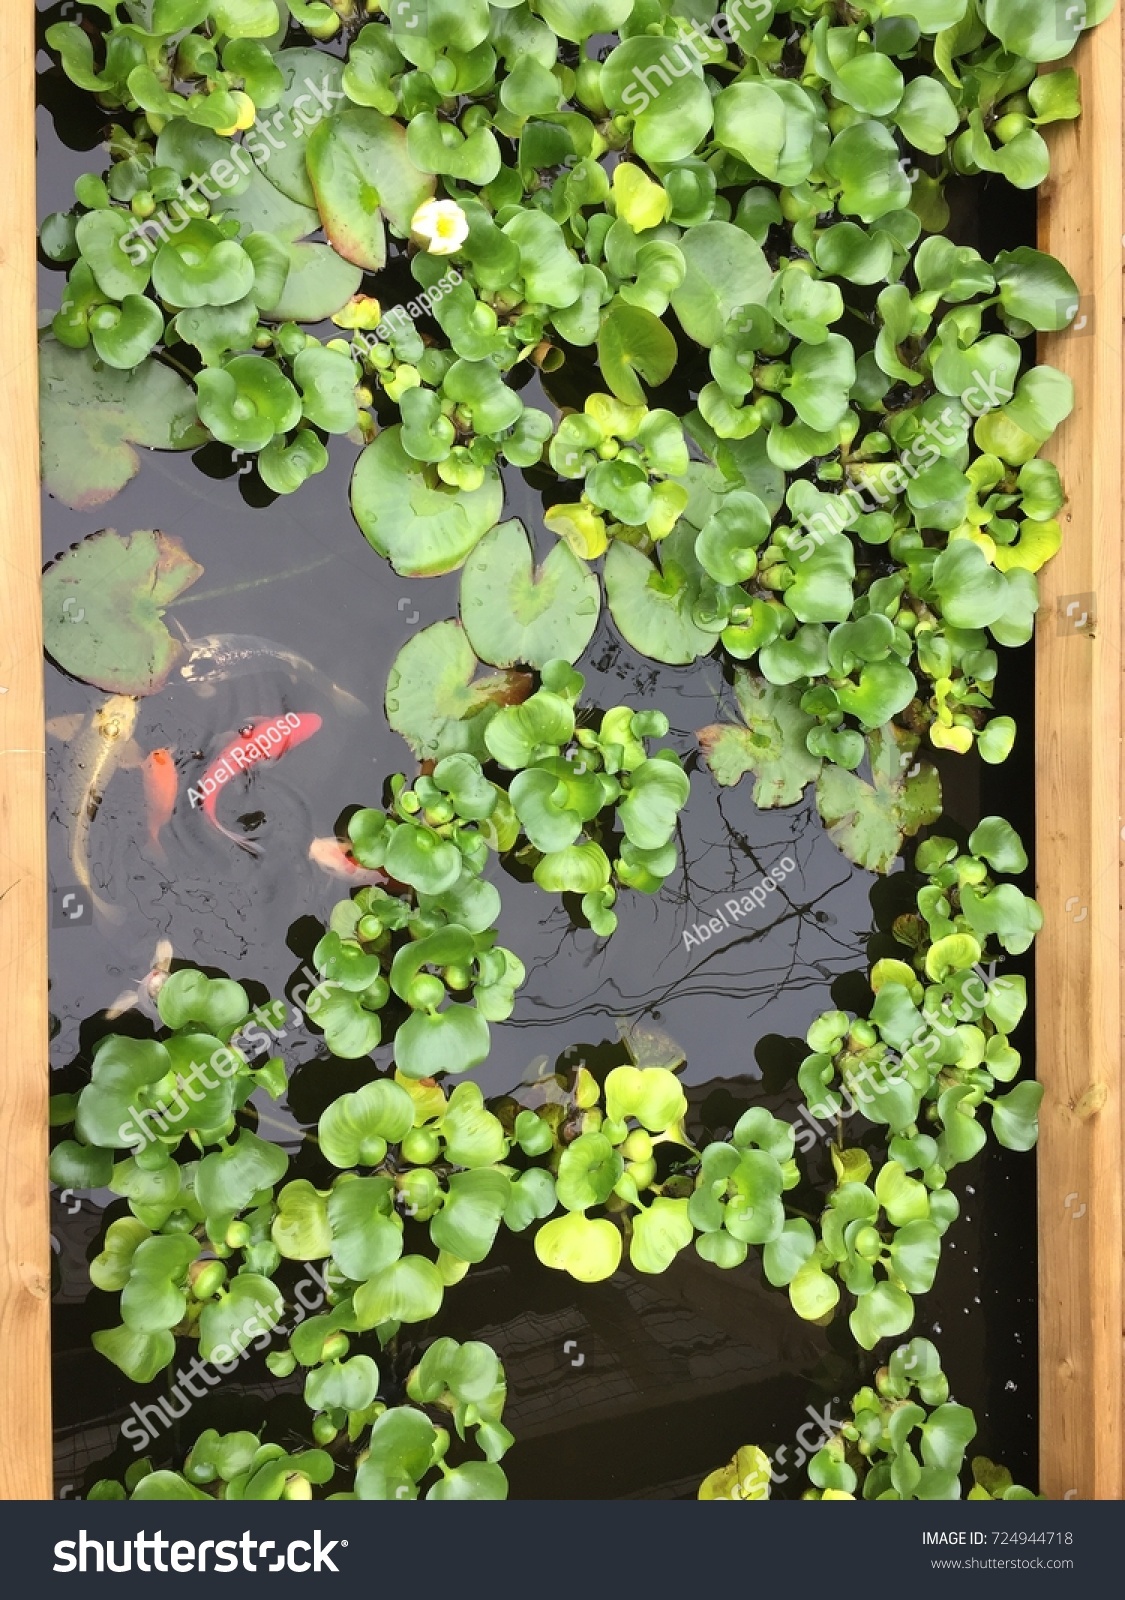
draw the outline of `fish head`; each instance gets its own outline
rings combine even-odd
[[[315,837],[309,847],[308,854],[309,860],[322,869],[334,875],[345,877],[353,875],[355,863],[351,860],[343,843],[333,836]]]
[[[123,741],[131,737],[135,727],[139,708],[137,699],[131,696],[113,695],[94,712],[94,724],[100,737],[107,742]]]

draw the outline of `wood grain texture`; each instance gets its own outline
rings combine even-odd
[[[1039,1153],[1041,1488],[1049,1497],[1118,1498],[1125,1496],[1125,1378],[1122,1186],[1125,1169],[1122,1082],[1122,701],[1122,387],[1123,145],[1122,16],[1119,12],[1082,41],[1076,61],[1083,82],[1081,121],[1049,130],[1053,171],[1040,205],[1041,245],[1065,262],[1083,294],[1076,327],[1041,341],[1041,359],[1068,372],[1076,386],[1076,410],[1046,452],[1059,465],[1067,494],[1061,552],[1041,575],[1042,601],[1036,644],[1037,891],[1046,921],[1036,945],[1038,1075],[1045,1086]]]
[[[31,2],[0,4],[0,42],[6,122],[4,183],[0,188],[0,690],[0,982],[3,994],[4,1053],[0,1079],[0,1495],[7,1500],[51,1497],[50,1254],[46,1172],[48,1075],[44,741],[41,626],[36,335],[34,13]]]

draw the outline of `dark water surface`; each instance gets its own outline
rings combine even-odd
[[[94,1042],[111,1027],[146,1032],[137,1012],[111,1026],[103,1010],[148,970],[157,939],[170,939],[176,958],[246,982],[255,1000],[292,990],[333,906],[348,890],[307,859],[312,838],[333,833],[350,807],[381,804],[386,780],[413,760],[381,709],[388,666],[412,632],[456,612],[457,578],[403,580],[368,547],[349,513],[347,488],[355,447],[334,439],[330,469],[291,497],[260,506],[223,449],[196,456],[144,453],[139,476],[99,513],[81,514],[44,499],[44,562],[102,526],[173,533],[206,572],[167,614],[191,634],[261,634],[304,657],[366,705],[365,715],[344,716],[325,694],[279,669],[233,679],[205,697],[179,681],[141,703],[135,737],[142,750],[175,749],[181,797],[165,839],[167,861],[150,858],[140,771],[118,771],[90,830],[94,887],[127,913],[120,927],[64,919],[61,897],[72,889],[67,744],[48,738],[53,1091],[82,1086]],[[697,756],[693,730],[729,714],[734,699],[715,660],[678,670],[637,657],[605,617],[583,662],[587,705],[659,706],[694,776],[682,823],[682,865],[657,898],[622,893],[618,931],[608,943],[573,925],[558,900],[490,865],[503,899],[499,940],[519,954],[529,974],[510,1021],[492,1026],[493,1054],[477,1076],[486,1095],[501,1094],[561,1057],[604,1065],[619,1059],[622,1025],[655,1024],[684,1046],[693,1138],[724,1131],[750,1103],[793,1116],[803,1033],[819,1011],[863,993],[862,970],[909,889],[851,867],[828,840],[812,804],[758,813],[748,783],[720,792]],[[843,1315],[827,1330],[801,1323],[756,1262],[725,1274],[687,1251],[659,1278],[623,1269],[609,1282],[587,1287],[538,1265],[529,1238],[503,1232],[493,1255],[450,1292],[431,1332],[490,1341],[506,1364],[510,1395],[505,1421],[518,1441],[505,1460],[513,1497],[692,1497],[702,1476],[750,1441],[776,1454],[783,1498],[805,1481],[794,1460],[821,1431],[806,1408],[838,1418],[875,1361],[854,1346]],[[935,1338],[958,1399],[975,1407],[981,1431],[972,1450],[1002,1457],[1021,1481],[1035,1481],[1034,1161],[993,1148],[953,1177],[964,1214],[946,1238],[940,1271],[913,1330]],[[114,1321],[114,1298],[90,1289],[86,1268],[107,1222],[126,1210],[54,1194],[57,1492],[73,1495],[134,1459],[118,1430],[130,1407],[165,1393],[164,1376],[143,1392],[91,1349],[89,1333]],[[1013,761],[983,778],[971,761],[944,763],[947,815],[968,829],[984,812],[1000,808],[1032,843],[1031,652],[1002,652],[1001,688],[1023,731]],[[253,858],[211,829],[185,797],[225,738],[248,721],[289,711],[319,713],[323,730],[294,752],[224,790],[219,809],[226,826],[251,830],[263,853]],[[170,1464],[206,1426],[309,1430],[297,1378],[278,1383],[255,1356],[151,1449],[155,1465]],[[70,206],[74,176],[99,164],[100,114],[51,67],[41,77],[39,215]],[[315,1033],[296,1030],[281,1045],[293,1078],[287,1104],[256,1096],[260,1132],[295,1150],[328,1101],[364,1080],[368,1064],[333,1062]],[[700,947],[686,948],[683,933],[733,893],[744,894],[786,854],[798,865],[757,915]],[[89,710],[105,697],[46,665],[48,718]],[[504,516],[520,515],[545,549],[539,494],[511,472]],[[993,214],[985,250],[1029,238],[1027,215]],[[43,270],[41,322],[57,308],[63,275]],[[829,1170],[823,1148],[803,1160],[822,1181]]]

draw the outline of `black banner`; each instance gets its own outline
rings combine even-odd
[[[178,1576],[233,1579],[241,1586],[315,1582],[386,1593],[388,1585],[517,1588],[555,1593],[753,1594],[763,1582],[785,1581],[788,1593],[803,1594],[825,1582],[838,1595],[896,1590],[905,1596],[955,1594],[965,1579],[984,1580],[989,1593],[1025,1592],[1031,1578],[1037,1592],[1094,1594],[1107,1582],[1120,1591],[1120,1551],[1125,1533],[1125,1508],[1118,1502],[792,1503],[729,1507],[725,1503],[565,1501],[433,1506],[363,1502],[276,1503],[216,1502],[206,1510],[194,1502],[69,1502],[0,1504],[5,1576],[37,1587],[46,1580],[80,1593],[116,1584]]]

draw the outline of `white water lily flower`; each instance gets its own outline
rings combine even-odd
[[[455,201],[430,199],[418,207],[411,220],[410,231],[413,238],[423,245],[428,254],[449,255],[459,249],[469,233],[469,222],[461,208]]]

